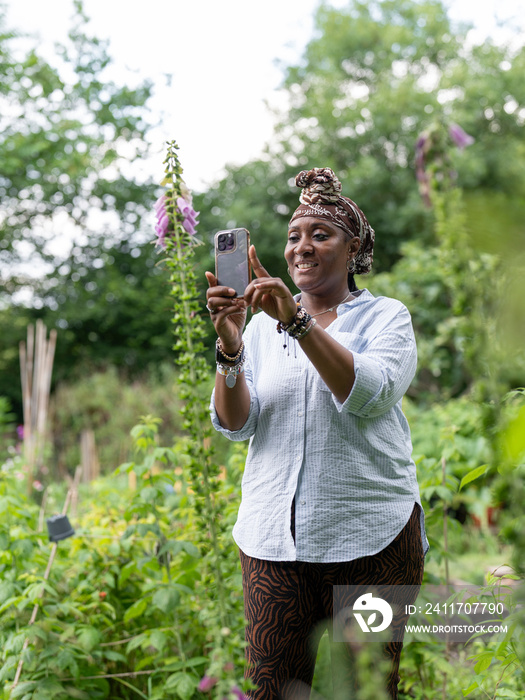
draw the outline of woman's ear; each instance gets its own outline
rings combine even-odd
[[[350,240],[349,245],[348,252],[349,256],[353,256],[357,253],[359,249],[361,244],[361,241],[358,236],[354,237]]]

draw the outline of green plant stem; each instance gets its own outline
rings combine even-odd
[[[129,688],[138,695],[146,700],[148,700],[148,696],[143,693],[133,686],[133,685],[126,681],[121,678],[115,678],[116,681]]]

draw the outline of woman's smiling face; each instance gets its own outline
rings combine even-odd
[[[302,291],[318,295],[330,295],[338,292],[344,288],[348,289],[347,282],[347,262],[349,258],[354,256],[358,249],[360,242],[358,238],[351,239],[340,227],[326,220],[313,217],[300,217],[290,225],[288,233],[288,240],[285,250],[284,256],[288,264],[289,270],[295,285]]]

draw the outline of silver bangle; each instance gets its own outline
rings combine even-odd
[[[244,371],[244,366],[245,362],[244,357],[241,362],[235,365],[227,365],[217,362],[217,373],[225,377],[225,383],[228,388],[233,388],[235,385],[237,380],[237,376]]]

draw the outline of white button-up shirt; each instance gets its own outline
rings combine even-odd
[[[409,312],[400,301],[384,297],[375,298],[366,288],[356,298],[337,307],[337,318],[324,330],[354,355],[355,384],[342,405],[333,395],[299,345],[285,334],[276,333],[276,321],[262,312],[252,318],[244,332],[246,355],[245,376],[252,400],[246,424],[238,431],[225,430],[219,423],[212,394],[211,411],[214,427],[231,440],[250,440],[242,487],[242,500],[233,533],[235,541],[245,554],[259,559],[326,563],[348,561],[379,552],[391,542],[407,523],[415,503],[420,501],[409,428],[401,407],[402,398],[414,376],[417,358],[416,346]],[[295,544],[291,532],[291,506],[295,496]],[[421,527],[424,550],[428,549],[422,514]]]

